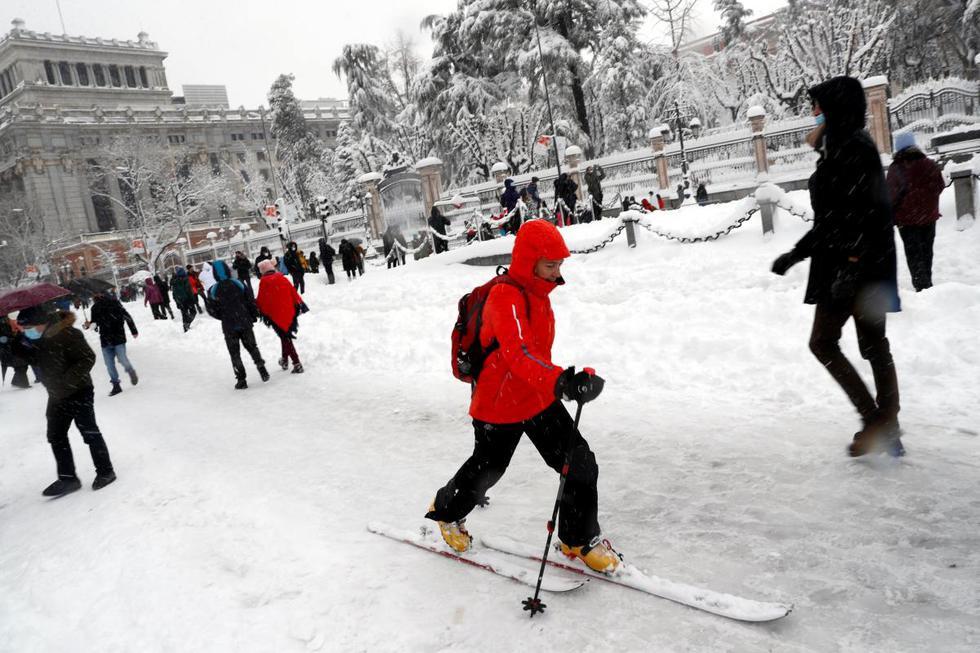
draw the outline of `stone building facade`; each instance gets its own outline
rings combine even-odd
[[[10,31],[0,37],[0,194],[22,191],[36,213],[43,216],[46,232],[59,235],[69,248],[97,238],[104,243],[117,234],[122,242],[130,241],[125,216],[107,200],[93,195],[85,170],[104,144],[115,135],[150,135],[189,150],[202,162],[210,162],[215,169],[250,168],[268,182],[267,195],[274,197],[275,144],[270,135],[271,117],[266,108],[233,109],[175,104],[163,64],[167,54],[142,31],[135,41],[40,33],[26,29],[24,22],[15,18]],[[318,102],[303,107],[309,127],[331,148],[341,123],[349,117],[344,102]],[[230,206],[229,224],[255,214],[255,206]],[[108,256],[84,256],[88,273],[103,267]],[[122,194],[114,181],[107,191],[121,202]],[[220,224],[218,215],[207,215],[209,229]],[[65,260],[77,260],[78,252],[67,252]],[[121,268],[131,262],[116,260]],[[127,249],[111,245],[108,250]],[[54,260],[54,267],[65,265]]]

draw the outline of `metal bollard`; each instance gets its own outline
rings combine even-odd
[[[968,221],[971,215],[975,220],[977,215],[974,203],[975,194],[974,189],[974,182],[972,170],[966,169],[962,170],[953,171],[950,175],[954,188],[956,213],[958,221]]]
[[[774,216],[776,207],[776,203],[767,201],[759,201],[758,204],[762,219],[762,226],[764,236],[774,233]]]
[[[626,232],[628,245],[629,248],[636,248],[635,225],[635,220],[628,217],[625,221]]]

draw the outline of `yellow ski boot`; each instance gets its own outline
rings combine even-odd
[[[597,535],[589,544],[577,547],[570,547],[560,542],[560,552],[570,559],[579,558],[591,569],[597,572],[611,574],[618,568],[621,558],[618,553],[614,550],[607,540],[601,540]]]
[[[447,545],[454,550],[460,553],[468,551],[471,548],[472,538],[465,527],[465,519],[453,522],[449,522],[437,521],[442,536]],[[435,510],[434,502],[429,509],[430,513]]]

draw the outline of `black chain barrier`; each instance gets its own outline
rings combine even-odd
[[[813,222],[813,217],[808,215],[805,210],[798,209],[792,205],[786,206],[777,203],[777,207],[799,218],[805,222]]]
[[[585,254],[594,253],[602,249],[615,240],[626,228],[626,221],[623,221],[621,225],[606,238],[595,246],[581,250],[569,250],[571,254]]]
[[[641,222],[638,224],[648,231],[656,235],[669,240],[674,240],[681,243],[697,243],[713,241],[729,233],[745,224],[760,208],[754,207],[747,212],[747,213],[725,229],[711,235],[696,237],[677,236],[661,232],[648,225]]]

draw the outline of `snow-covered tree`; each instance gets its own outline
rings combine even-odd
[[[0,287],[15,286],[28,277],[27,270],[28,266],[39,267],[47,261],[51,241],[56,234],[49,233],[43,215],[37,210],[38,203],[28,201],[27,195],[23,191],[5,190],[0,196]]]
[[[311,203],[315,195],[309,188],[309,180],[314,176],[319,174],[324,156],[324,144],[308,127],[302,108],[293,91],[292,87],[294,76],[283,74],[276,79],[267,95],[272,115],[272,125],[271,130],[276,139],[276,158],[278,162],[278,170],[274,169],[273,174],[278,174],[286,196],[304,212]]]
[[[723,39],[726,45],[733,44],[744,35],[745,27],[745,19],[753,14],[752,10],[746,8],[741,0],[713,0],[714,10],[721,15],[723,21],[720,28]]]

